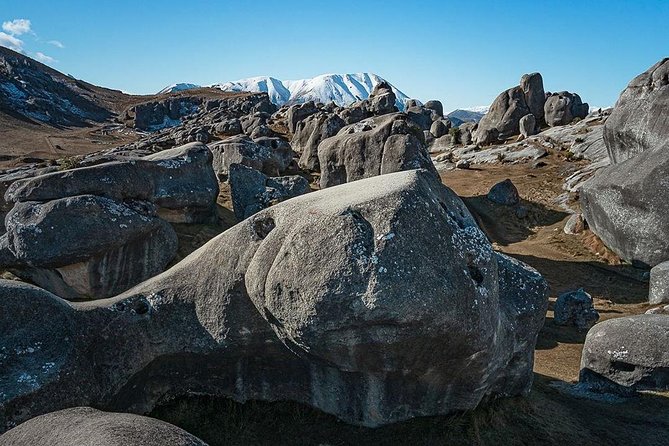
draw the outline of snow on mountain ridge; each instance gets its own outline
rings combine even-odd
[[[267,92],[272,102],[278,105],[290,104],[307,102],[312,100],[317,102],[328,103],[332,101],[341,106],[348,105],[358,100],[367,99],[376,85],[385,80],[374,73],[356,73],[354,74],[325,74],[308,79],[282,81],[272,77],[264,76],[255,77],[211,85],[211,87],[233,92],[245,91],[252,92]],[[405,104],[409,97],[391,84],[391,86],[397,97],[396,104],[400,110],[404,110]],[[193,85],[191,84],[176,84],[180,85]]]
[[[188,90],[189,89],[200,88],[200,86],[195,84],[185,83],[176,83],[166,87],[157,93],[158,94],[170,93]]]

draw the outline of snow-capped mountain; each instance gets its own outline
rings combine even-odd
[[[227,91],[237,92],[241,91],[256,92],[267,92],[272,102],[278,105],[290,104],[307,102],[311,100],[327,104],[333,102],[341,106],[348,105],[358,100],[366,99],[370,94],[375,86],[384,79],[374,73],[358,73],[354,74],[327,74],[308,79],[282,81],[272,77],[262,76],[211,85],[212,87]],[[405,108],[405,102],[410,98],[391,84],[391,86],[397,97],[396,104],[401,111]],[[164,92],[175,86],[171,86],[160,92]],[[179,85],[193,85],[191,84],[175,84]],[[188,88],[198,88],[194,85]]]
[[[281,81],[272,77],[261,76],[217,84],[210,86],[224,91],[239,92],[243,91],[248,92],[264,92],[268,93],[271,102],[278,105],[282,105],[290,101],[291,96],[290,92]]]
[[[182,91],[196,88],[200,88],[200,86],[195,84],[185,83],[176,83],[164,88],[157,93],[158,94],[170,93]]]

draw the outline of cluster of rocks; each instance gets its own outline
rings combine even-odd
[[[139,141],[116,148],[108,153],[147,151],[153,152],[192,142],[208,143],[215,140],[236,135],[245,134],[254,138],[265,136],[276,136],[270,128],[271,115],[277,110],[266,93],[245,94],[233,94],[228,97],[186,96],[169,97],[135,105],[123,113],[119,118],[128,126],[141,130],[147,130],[152,132],[143,136]]]
[[[669,131],[669,59],[664,59],[631,81],[623,92],[604,127],[604,139],[612,165],[600,170],[580,188],[580,199],[583,213],[590,229],[602,239],[604,243],[622,258],[630,262],[651,267],[650,302],[655,303],[668,302],[667,261],[669,257],[669,206],[669,189],[665,186],[669,172],[669,142],[666,137]],[[594,326],[586,337],[581,363],[580,379],[590,387],[607,391],[624,392],[647,389],[669,390],[669,317],[660,310],[651,313],[608,320]]]
[[[564,125],[572,122],[576,118],[585,118],[588,113],[588,104],[582,103],[580,97],[576,94],[565,92],[552,94],[544,91],[542,75],[537,73],[523,75],[518,86],[509,89],[503,92],[496,98],[487,114],[481,119],[473,133],[473,142],[478,145],[492,144],[519,134],[526,138],[537,134],[544,123],[550,126]]]
[[[62,297],[73,299],[109,297],[163,271],[177,252],[177,237],[169,223],[193,223],[206,221],[214,217],[218,185],[211,166],[212,154],[202,143],[192,143],[142,158],[132,158],[64,171],[55,172],[15,181],[6,189],[5,200],[14,205],[5,218],[6,233],[0,238],[0,266]]]
[[[115,297],[95,301],[67,303],[46,290],[15,281],[0,281],[0,338],[4,340],[0,349],[0,424],[3,430],[39,415],[71,407],[90,406],[105,410],[147,413],[160,402],[191,393],[225,396],[238,400],[289,400],[305,403],[355,425],[376,426],[416,417],[471,410],[485,400],[528,393],[531,384],[534,346],[547,309],[547,283],[535,269],[495,251],[459,197],[426,170],[413,170],[378,176],[303,195],[261,211],[228,230],[167,271]],[[75,439],[99,418],[103,436],[123,436],[127,430],[112,427],[149,421],[80,409],[36,419],[5,438],[36,438],[47,423],[64,421],[51,435]],[[185,433],[157,423],[151,431],[165,430],[183,440]],[[79,416],[88,420],[65,431]]]

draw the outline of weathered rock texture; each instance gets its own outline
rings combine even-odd
[[[607,320],[596,325],[589,331],[585,341],[581,361],[580,381],[605,390],[661,390],[669,389],[669,317],[662,314],[644,314]]]
[[[664,59],[633,80],[624,91],[604,127],[604,137],[609,155],[614,164],[601,170],[583,186],[580,192],[581,205],[588,225],[604,242],[611,249],[624,259],[633,262],[653,266],[669,259],[669,189],[665,186],[669,174],[669,120],[668,116],[669,106],[669,59]]]
[[[234,212],[238,220],[242,220],[272,205],[293,197],[304,194],[310,191],[309,183],[305,178],[298,175],[279,177],[269,177],[258,171],[240,164],[232,164],[230,169],[229,181]]]
[[[563,91],[559,93],[554,93],[547,97],[544,106],[544,117],[548,125],[552,127],[569,124],[576,118],[584,119],[588,114],[589,110],[589,105],[583,102],[578,94]]]
[[[652,304],[669,303],[669,261],[657,265],[651,269],[650,274],[649,299],[649,303]]]
[[[409,171],[380,176],[305,195],[268,208],[228,230],[166,272],[114,298],[85,303],[68,303],[43,290],[16,282],[0,281],[0,332],[3,360],[0,364],[0,425],[6,428],[37,415],[67,407],[91,405],[104,409],[146,413],[161,401],[190,392],[229,396],[237,400],[291,400],[308,404],[350,423],[377,426],[410,418],[472,409],[485,399],[526,393],[531,386],[533,349],[547,308],[547,284],[533,268],[495,252],[460,199],[426,171]]]
[[[230,165],[235,164],[241,164],[253,168],[271,176],[281,175],[287,168],[292,160],[292,150],[289,144],[261,144],[244,135],[231,137],[209,145],[213,155],[213,167],[216,174],[222,177],[226,177],[229,173]]]
[[[319,162],[321,169],[320,187],[324,188],[378,175],[405,170],[421,168],[427,169],[437,176],[435,169],[426,147],[422,131],[404,113],[395,113],[367,119],[355,124],[344,127],[336,136],[324,140],[319,144],[318,151]]]
[[[499,139],[503,139],[520,134],[520,119],[531,113],[538,124],[542,123],[545,115],[543,110],[545,98],[542,76],[538,73],[533,73],[522,77],[519,85],[503,92],[495,99],[488,112],[480,121],[473,138],[475,143],[481,145],[493,143]]]
[[[207,446],[203,441],[181,429],[166,422],[138,415],[121,413],[108,413],[87,407],[77,407],[51,413],[34,418],[0,436],[0,443],[4,446],[192,446]]]
[[[134,158],[38,176],[13,182],[6,192],[6,201],[15,203],[5,218],[7,232],[0,239],[0,265],[64,298],[72,299],[109,297],[124,291],[138,283],[163,271],[177,253],[177,235],[167,222],[202,222],[213,218],[218,191],[218,184],[211,166],[212,156],[207,147],[200,143],[194,143],[141,158]]]

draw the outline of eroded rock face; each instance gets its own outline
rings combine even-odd
[[[649,299],[649,303],[652,304],[669,303],[669,261],[657,265],[651,269],[650,274]]]
[[[383,175],[298,197],[262,211],[220,235],[168,271],[116,297],[89,303],[67,303],[36,287],[7,281],[0,282],[0,330],[5,356],[0,365],[0,423],[6,427],[42,413],[82,405],[142,413],[151,410],[158,401],[192,392],[227,396],[236,399],[291,400],[305,403],[354,424],[377,426],[410,418],[472,409],[485,399],[527,393],[531,383],[533,346],[547,307],[547,284],[537,272],[515,260],[495,253],[460,199],[427,171],[409,171]]]
[[[130,158],[18,180],[7,189],[6,200],[15,204],[4,219],[7,231],[0,239],[0,266],[10,269],[15,274],[67,299],[91,299],[113,296],[163,271],[176,254],[178,243],[176,234],[168,222],[187,223],[208,221],[214,217],[218,184],[211,166],[212,156],[205,144],[194,143],[141,158]]]
[[[153,203],[173,218],[168,220],[175,222],[199,222],[209,219],[213,213],[218,190],[218,184],[212,168],[212,155],[206,145],[199,143],[192,143],[140,158],[130,158],[124,161],[114,161],[76,169],[55,172],[16,181],[9,186],[5,195],[5,201],[12,202],[46,201],[81,195],[93,195],[110,198],[118,202],[130,200],[141,200]]]
[[[287,125],[290,132],[294,133],[296,129],[299,122],[305,119],[309,116],[318,112],[319,110],[315,103],[312,101],[301,104],[296,104],[289,107],[286,114],[287,120]]]
[[[0,443],[6,446],[35,446],[39,445],[78,446],[86,445],[105,446],[208,446],[203,441],[181,429],[168,423],[151,418],[131,414],[103,412],[89,407],[77,407],[51,413],[34,418],[0,436]]]
[[[653,390],[665,390],[669,389],[669,329],[669,317],[662,314],[645,314],[612,319],[597,324],[589,331],[585,341],[581,361],[580,381],[605,390],[631,391],[648,389]]]
[[[559,93],[554,93],[547,97],[544,106],[544,117],[548,125],[552,127],[569,124],[576,118],[584,119],[588,114],[589,110],[589,105],[583,102],[578,94],[564,91]]]
[[[608,150],[609,155],[613,163],[620,163],[646,150],[658,150],[667,146],[667,134],[669,134],[669,79],[669,58],[665,58],[632,80],[620,96],[612,113],[604,127],[604,137]]]
[[[271,176],[276,176],[282,174],[289,165],[292,158],[292,151],[289,145],[287,151],[285,145],[260,144],[245,136],[235,136],[209,145],[210,149],[213,154],[213,168],[217,175],[224,177],[229,174],[230,165],[235,164],[241,164],[255,169]]]
[[[269,177],[254,169],[238,164],[233,164],[230,168],[229,182],[234,212],[238,220],[242,220],[272,205],[296,196],[308,193],[310,189],[308,181],[304,178],[298,175],[278,177]]]
[[[337,134],[345,125],[344,120],[336,114],[326,113],[317,113],[299,122],[291,143],[295,151],[301,154],[298,165],[302,168],[311,171],[316,171],[320,169],[318,157],[318,146],[320,142]]]
[[[520,119],[519,124],[520,134],[525,138],[537,134],[537,122],[535,116],[532,114],[528,114]]]
[[[387,173],[420,168],[425,168],[437,175],[426,147],[422,131],[403,112],[367,119],[355,124],[342,128],[336,136],[324,140],[319,144],[318,151],[319,162],[321,169],[320,186],[324,188]]]
[[[664,59],[633,80],[623,92],[604,128],[604,138],[608,152],[614,164],[601,170],[580,189],[580,199],[584,216],[589,226],[604,242],[608,247],[625,260],[653,267],[669,258],[669,218],[669,203],[666,182],[669,172],[669,141],[664,130],[668,122],[667,113],[669,109],[669,83],[666,78],[669,62]]]
[[[543,84],[543,79],[540,73],[532,73],[521,76],[520,85],[525,97],[525,102],[531,114],[539,125],[544,121],[544,107],[546,100],[546,96]]]

